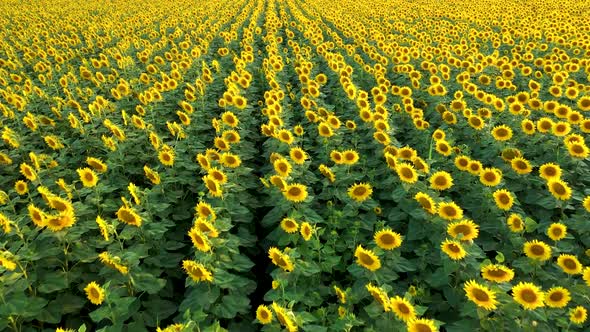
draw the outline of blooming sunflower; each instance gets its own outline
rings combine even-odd
[[[511,193],[508,191],[504,189],[499,189],[494,192],[493,195],[496,204],[499,209],[507,211],[511,208],[514,202],[514,200]]]
[[[402,238],[400,234],[395,232],[388,228],[385,228],[375,233],[374,238],[377,245],[381,248],[387,250],[391,250],[399,247],[402,243]]]
[[[467,254],[467,253],[463,247],[460,242],[452,240],[446,239],[441,244],[441,250],[453,260],[459,260],[464,258]]]
[[[297,326],[296,324],[290,316],[286,308],[283,307],[274,302],[273,301],[272,306],[273,310],[277,316],[277,320],[279,321],[281,325],[286,327],[289,332],[293,332],[297,331]]]
[[[371,195],[373,191],[371,185],[367,183],[357,183],[348,188],[348,196],[358,202],[362,202],[368,199]]]
[[[558,257],[557,262],[558,266],[566,273],[572,275],[581,274],[582,272],[583,267],[581,263],[579,261],[576,256],[568,254],[562,254]]]
[[[174,165],[175,157],[174,151],[171,149],[163,149],[159,151],[158,156],[159,161],[165,166],[166,166],[170,167]]]
[[[360,245],[358,245],[355,251],[355,256],[357,259],[357,263],[363,267],[371,271],[375,271],[381,268],[381,263],[379,257],[371,250],[365,249]]]
[[[583,159],[587,158],[590,154],[590,149],[584,144],[580,142],[574,142],[566,145],[568,152],[572,157],[576,158]]]
[[[552,223],[547,230],[547,235],[554,241],[558,241],[566,237],[567,233],[567,226],[561,223]]]
[[[256,311],[256,317],[258,321],[262,324],[267,324],[271,323],[273,319],[273,315],[269,308],[265,305],[259,305]]]
[[[491,264],[482,267],[481,269],[482,277],[487,280],[499,283],[508,282],[513,279],[514,275],[514,271],[506,266],[497,264]]]
[[[346,150],[342,152],[342,160],[344,164],[348,165],[352,165],[357,163],[359,159],[359,153],[354,150]]]
[[[131,208],[125,206],[121,206],[118,210],[116,214],[118,219],[119,220],[127,224],[135,226],[140,227],[142,223],[142,218]]]
[[[587,319],[588,314],[587,313],[587,309],[582,306],[578,306],[569,310],[569,318],[572,323],[577,324],[583,324]]]
[[[81,169],[77,169],[77,172],[82,182],[84,187],[90,188],[96,186],[96,185],[98,181],[98,177],[94,171],[87,167]]]
[[[418,179],[418,175],[413,166],[407,163],[399,163],[396,168],[396,171],[401,181],[411,184],[416,183]]]
[[[570,199],[572,192],[571,188],[569,186],[565,181],[558,179],[551,179],[547,181],[547,185],[550,192],[556,199],[562,200],[566,200]]]
[[[283,218],[280,224],[280,227],[286,232],[290,234],[295,233],[299,230],[299,226],[297,222],[294,219],[290,218]]]
[[[511,166],[513,170],[517,173],[522,175],[530,173],[532,171],[532,167],[529,161],[521,157],[516,157],[511,160]]]
[[[451,175],[447,172],[443,171],[440,171],[436,172],[431,176],[429,180],[430,184],[430,187],[436,190],[445,190],[451,188],[453,185],[453,179]]]
[[[283,194],[286,199],[292,202],[302,202],[306,199],[308,195],[307,188],[305,185],[296,183],[286,185]]]
[[[57,232],[66,228],[73,226],[76,220],[73,210],[68,210],[61,212],[56,215],[47,215],[45,219],[45,226],[53,232]]]
[[[305,241],[309,241],[311,238],[313,234],[313,227],[307,222],[303,222],[301,225],[300,229],[300,233],[303,238]]]
[[[544,307],[544,294],[539,287],[531,283],[525,282],[521,282],[512,288],[512,295],[514,300],[521,305],[522,305],[525,310],[533,310],[539,307]]]
[[[505,125],[501,125],[493,127],[492,132],[491,131],[493,138],[497,141],[506,141],[510,139],[512,137],[513,133],[511,128]]]
[[[199,227],[195,225],[189,230],[188,234],[195,248],[202,252],[209,252],[211,249],[207,236],[201,231]]]
[[[491,187],[497,186],[500,182],[502,179],[502,175],[501,171],[495,168],[484,168],[479,174],[480,178],[480,182],[486,186]]]
[[[433,320],[422,318],[418,319],[413,319],[409,320],[406,324],[407,324],[408,332],[437,332],[438,330]]]
[[[549,180],[559,179],[561,177],[562,171],[559,165],[552,163],[548,163],[541,165],[539,169],[539,176],[548,181]]]
[[[590,286],[590,267],[585,267],[583,271],[583,278],[587,285]]]
[[[86,162],[86,163],[96,171],[100,173],[104,173],[108,170],[108,166],[103,162],[100,159],[92,157],[87,157]]]
[[[25,194],[29,191],[28,187],[27,182],[26,182],[22,180],[18,180],[17,182],[16,180],[14,187],[17,194],[21,195],[21,196]]]
[[[199,282],[204,281],[211,282],[213,281],[213,277],[212,273],[208,270],[201,264],[191,260],[183,260],[183,268],[186,272],[191,278],[195,282]]]
[[[288,160],[284,158],[278,158],[273,162],[273,166],[277,174],[283,177],[288,177],[292,170],[292,167]]]
[[[389,299],[389,305],[392,310],[399,319],[405,322],[409,321],[416,318],[416,314],[414,306],[410,302],[400,296],[396,296]]]
[[[273,263],[274,264],[279,267],[285,271],[289,272],[293,271],[294,267],[293,263],[291,261],[290,257],[282,252],[277,248],[275,247],[271,247],[268,252],[269,256],[269,257]]]
[[[453,220],[462,219],[463,217],[463,211],[458,205],[453,202],[442,202],[438,204],[438,215],[442,218],[449,221]]]
[[[541,261],[547,261],[551,256],[552,251],[550,247],[545,243],[541,241],[535,240],[525,242],[524,247],[524,251],[527,257]]]
[[[369,292],[378,303],[381,304],[385,312],[389,312],[391,309],[389,305],[389,299],[386,292],[382,288],[378,287],[375,286],[370,283],[366,285],[366,287]]]
[[[525,226],[521,216],[513,213],[507,219],[507,223],[511,231],[517,233],[517,232],[521,232],[524,230]]]
[[[21,163],[20,166],[20,173],[31,182],[35,181],[37,178],[37,174],[33,168],[34,167],[32,167],[26,163]]]
[[[342,290],[342,289],[335,285],[333,287],[340,303],[345,304],[346,302],[346,292]]]
[[[210,175],[209,174],[204,176],[203,175],[202,179],[210,195],[214,197],[222,197],[223,195],[223,191],[220,184]]]
[[[414,197],[415,200],[421,205],[424,210],[431,214],[436,214],[437,212],[437,206],[433,199],[427,194],[422,192],[418,192]]]
[[[103,288],[95,282],[93,281],[88,284],[84,289],[88,299],[92,304],[99,305],[103,303],[105,298],[105,292]]]
[[[160,184],[161,180],[159,173],[153,170],[146,165],[145,165],[143,169],[146,176],[154,185]]]
[[[30,217],[34,224],[38,227],[45,227],[47,218],[46,214],[40,209],[33,204],[29,204],[27,207],[29,217]]]
[[[308,159],[308,156],[306,152],[301,148],[297,147],[294,147],[290,149],[289,155],[291,159],[295,164],[302,165],[304,164],[306,159]]]
[[[561,287],[553,287],[548,290],[545,294],[544,299],[545,303],[548,307],[555,308],[564,308],[571,299],[570,291],[565,288]]]
[[[480,175],[482,171],[483,167],[481,162],[477,160],[470,160],[468,166],[467,170],[470,174],[475,175]]]
[[[470,160],[471,159],[467,156],[463,155],[460,155],[454,158],[454,164],[457,168],[458,169],[462,171],[468,171]]]
[[[446,140],[438,140],[435,145],[435,149],[437,152],[438,153],[444,156],[449,156],[453,151],[453,150],[450,145]]]
[[[496,294],[489,288],[483,285],[479,284],[473,280],[467,281],[464,286],[464,290],[468,299],[473,302],[479,307],[483,308],[487,310],[493,310],[497,308],[498,301],[496,299]]]
[[[479,233],[479,226],[471,220],[464,220],[452,223],[447,226],[447,233],[454,238],[461,236],[461,241],[469,241],[474,239],[478,237]]]

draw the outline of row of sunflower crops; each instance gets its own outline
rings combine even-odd
[[[15,331],[459,331],[586,331],[590,300],[590,158],[585,140],[590,130],[590,29],[587,4],[576,1],[481,1],[476,4],[452,1],[308,1],[296,0],[184,1],[27,1],[8,0],[0,3],[0,91],[0,330]]]

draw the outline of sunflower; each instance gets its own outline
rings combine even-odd
[[[76,220],[73,210],[68,210],[61,212],[56,215],[47,215],[45,219],[45,226],[53,232],[57,232],[69,227],[73,226]]]
[[[562,172],[562,171],[559,165],[552,163],[547,163],[542,165],[539,169],[539,173],[540,177],[548,181],[549,180],[556,179],[560,179]]]
[[[272,306],[273,310],[277,316],[277,320],[279,321],[281,325],[286,327],[288,331],[289,332],[293,332],[297,331],[297,326],[296,324],[290,316],[286,309],[286,308],[283,307],[274,302],[273,301]]]
[[[273,166],[277,174],[283,177],[288,177],[292,170],[292,167],[288,160],[284,158],[278,158],[273,162]]]
[[[483,167],[481,162],[476,160],[470,160],[468,164],[467,170],[470,174],[475,175],[480,175],[480,174],[482,171]]]
[[[557,262],[558,266],[566,273],[572,275],[579,274],[583,273],[582,272],[583,267],[579,261],[576,256],[567,254],[562,254],[558,257]]]
[[[587,319],[588,314],[587,313],[587,309],[582,306],[578,306],[569,310],[569,318],[572,323],[577,324],[583,324]]]
[[[299,226],[297,222],[294,219],[290,218],[283,218],[280,224],[280,227],[286,232],[290,234],[295,233],[299,230]]]
[[[396,166],[396,171],[401,181],[411,184],[416,183],[418,179],[418,175],[413,166],[407,163],[399,163],[397,167]]]
[[[417,170],[427,174],[430,173],[429,165],[426,162],[426,161],[419,157],[415,157],[411,160],[416,170]]]
[[[370,283],[366,285],[366,288],[376,301],[380,304],[381,304],[385,312],[389,312],[391,310],[389,306],[389,299],[386,292],[382,288],[378,287],[375,286]]]
[[[318,134],[322,137],[328,138],[334,135],[333,129],[329,126],[329,124],[325,122],[321,122],[318,126],[317,128],[318,130]]]
[[[226,112],[225,112],[221,115],[221,119],[223,122],[225,124],[233,128],[237,127],[239,123],[239,121],[235,114],[229,111]]]
[[[495,264],[491,264],[482,267],[481,269],[482,277],[487,280],[499,283],[508,282],[512,280],[515,274],[513,270],[503,265]]]
[[[195,282],[199,282],[204,281],[211,282],[213,281],[213,277],[212,273],[208,270],[201,264],[191,260],[183,260],[183,268],[186,272],[191,278]]]
[[[441,244],[441,248],[444,253],[448,255],[451,259],[455,260],[459,260],[464,258],[467,254],[467,253],[463,247],[460,242],[452,240],[446,239]]]
[[[529,161],[521,157],[516,157],[511,160],[511,166],[513,170],[517,173],[522,175],[530,173],[532,171],[532,167]]]
[[[35,181],[37,178],[37,174],[33,168],[34,167],[32,167],[26,163],[21,163],[20,166],[20,173],[31,182]]]
[[[341,153],[342,159],[342,163],[348,165],[352,165],[358,162],[359,158],[359,153],[353,150],[346,150]]]
[[[401,147],[403,148],[398,149],[397,157],[404,160],[411,160],[415,157],[417,156],[417,151],[414,149],[408,146]]]
[[[585,197],[582,204],[586,211],[589,212],[590,212],[590,195],[589,195]]]
[[[305,241],[309,241],[311,238],[313,234],[313,227],[307,222],[303,222],[301,225],[300,229],[300,233],[303,238]]]
[[[306,199],[308,195],[307,188],[305,185],[296,183],[286,185],[283,192],[284,197],[289,201],[299,203],[297,202],[302,202]]]
[[[89,301],[93,304],[98,305],[102,304],[105,298],[105,292],[103,288],[95,282],[93,281],[88,284],[84,289],[85,292]]]
[[[96,186],[96,185],[98,181],[98,177],[94,171],[87,167],[81,169],[77,169],[77,172],[81,181],[82,181],[84,187],[90,188]]]
[[[412,319],[407,322],[407,326],[408,332],[437,332],[438,330],[433,320],[422,318],[418,319]]]
[[[424,210],[431,214],[436,214],[437,212],[437,206],[433,199],[427,194],[422,192],[418,192],[414,197],[415,200],[421,205]]]
[[[589,287],[590,285],[590,267],[585,267],[583,271],[583,279]]]
[[[501,181],[502,179],[502,173],[499,169],[493,168],[484,168],[479,174],[480,178],[480,182],[486,186],[491,187],[497,186]]]
[[[362,202],[368,199],[371,195],[373,191],[371,185],[367,183],[359,183],[351,186],[348,190],[348,196],[354,200],[358,202]]]
[[[561,137],[565,136],[571,132],[571,125],[566,122],[560,121],[554,123],[551,129],[553,135],[558,136],[556,137]]]
[[[174,161],[175,157],[174,151],[171,149],[163,149],[159,151],[158,156],[159,161],[165,166],[166,166],[170,167],[174,165]]]
[[[259,305],[256,311],[256,319],[262,324],[267,324],[271,323],[273,319],[273,315],[269,308],[265,305]]]
[[[197,227],[199,231],[206,234],[208,237],[212,238],[216,238],[220,235],[218,231],[210,222],[200,218],[195,219],[195,227]]]
[[[561,223],[552,223],[547,230],[547,235],[554,241],[558,241],[564,238],[567,234],[567,226]]]
[[[474,239],[478,237],[479,233],[479,226],[471,220],[464,220],[452,223],[447,226],[447,233],[454,238],[461,236],[460,240],[465,241],[469,241]]]
[[[565,288],[561,287],[553,287],[548,290],[545,294],[544,299],[545,303],[548,307],[555,308],[564,308],[571,299],[570,291]]]
[[[499,209],[507,211],[511,208],[514,202],[514,198],[510,192],[504,189],[499,189],[494,192],[493,195],[496,204]]]
[[[445,140],[438,140],[440,141],[436,141],[435,150],[440,154],[444,156],[449,156],[453,151],[449,143]]]
[[[529,119],[525,119],[521,121],[521,128],[524,133],[528,135],[532,135],[535,133],[536,129],[535,123]]]
[[[467,281],[464,286],[464,290],[468,299],[473,302],[479,307],[483,308],[487,310],[493,310],[497,308],[498,301],[496,299],[496,294],[489,288],[483,285],[479,284],[473,280]]]
[[[552,250],[547,244],[541,241],[536,240],[532,240],[525,243],[523,249],[526,256],[532,259],[541,261],[545,261],[551,258]]]
[[[27,182],[22,180],[18,180],[17,182],[16,180],[14,187],[17,194],[21,195],[21,196],[27,193],[28,193],[29,189],[28,188]]]
[[[294,147],[290,149],[289,155],[291,159],[295,164],[302,165],[304,164],[306,159],[308,159],[308,156],[306,152],[301,148],[297,147]]]
[[[510,139],[512,137],[513,133],[511,128],[505,125],[501,125],[493,127],[492,132],[491,131],[493,138],[497,141],[506,141]]]
[[[462,171],[467,171],[469,167],[470,158],[464,155],[460,155],[456,157],[455,156],[454,163],[457,168],[458,169]]]
[[[106,221],[100,216],[97,216],[95,220],[99,228],[99,230],[105,241],[109,241],[110,237],[109,231],[107,227]]]
[[[442,202],[438,204],[438,215],[442,218],[449,221],[463,218],[463,211],[458,205],[453,202]]]
[[[236,168],[240,166],[241,164],[241,160],[239,156],[234,154],[228,153],[227,152],[220,155],[220,161],[223,166],[231,168]]]
[[[453,185],[453,179],[451,175],[447,172],[443,171],[438,171],[433,174],[429,179],[430,183],[430,187],[436,190],[445,190],[451,188]]]
[[[563,201],[570,199],[572,192],[571,188],[568,185],[565,181],[558,179],[551,179],[547,181],[547,185],[550,192],[556,199],[565,200]]]
[[[105,163],[100,160],[100,159],[92,157],[87,157],[86,162],[86,163],[96,171],[100,173],[104,173],[107,171],[108,167]]]
[[[576,158],[583,159],[587,158],[590,154],[590,149],[583,143],[578,142],[574,142],[566,145],[568,152],[572,157]]]
[[[211,247],[209,243],[209,241],[206,235],[202,232],[201,231],[199,227],[195,225],[189,230],[188,234],[195,248],[202,252],[207,252],[211,251]]]
[[[150,168],[146,165],[145,164],[143,169],[146,176],[150,181],[152,184],[156,185],[160,184],[161,180],[161,179],[158,172]]]
[[[131,208],[125,206],[121,206],[118,210],[116,214],[118,219],[119,220],[127,224],[135,226],[140,227],[142,223],[142,220],[140,216]]]
[[[323,164],[320,164],[320,166],[318,168],[321,173],[331,182],[334,182],[335,180],[335,175],[331,169],[327,166]]]
[[[381,268],[381,263],[379,258],[373,251],[366,249],[362,248],[362,246],[358,245],[355,251],[355,256],[357,259],[357,263],[363,267],[373,272]]]
[[[539,307],[544,307],[544,294],[539,287],[531,283],[525,282],[521,282],[512,288],[512,295],[514,300],[518,303],[523,306],[525,310],[533,310]]]
[[[200,218],[203,218],[207,220],[215,221],[216,219],[216,214],[214,210],[211,205],[205,202],[201,201],[195,206],[195,210]]]
[[[40,209],[33,204],[29,204],[27,207],[29,217],[30,217],[34,224],[38,227],[45,227],[46,225],[47,215]]]
[[[106,251],[99,254],[98,257],[101,263],[110,268],[115,269],[119,272],[124,275],[128,274],[128,267],[125,266],[121,264],[121,258],[117,256],[113,256],[108,252]]]
[[[374,238],[377,245],[381,248],[387,250],[391,250],[399,247],[402,243],[402,238],[400,234],[395,232],[388,228],[385,228],[375,233]]]
[[[400,320],[407,322],[411,320],[416,318],[416,312],[414,306],[410,302],[400,296],[396,296],[389,299],[389,306],[391,309]]]
[[[269,256],[268,256],[275,265],[279,267],[285,271],[289,272],[293,271],[294,267],[289,256],[288,256],[275,247],[271,247],[268,252]]]
[[[340,303],[345,304],[346,302],[346,292],[342,290],[342,289],[335,285],[333,287]]]
[[[220,184],[210,175],[206,175],[202,177],[202,179],[205,185],[208,190],[209,194],[214,197],[221,197],[223,196],[223,192]]]

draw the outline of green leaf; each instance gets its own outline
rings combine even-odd
[[[43,273],[43,277],[41,280],[41,285],[37,288],[39,292],[44,293],[49,293],[68,288],[69,284],[68,281],[69,279],[66,273],[62,271],[57,272]]]
[[[144,291],[150,294],[155,294],[159,292],[166,284],[166,279],[157,278],[153,275],[148,273],[137,273],[132,276],[134,285],[137,290]]]

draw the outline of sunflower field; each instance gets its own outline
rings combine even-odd
[[[590,131],[590,6],[588,1],[327,0],[143,1],[115,0],[5,0],[0,2],[0,261],[0,331],[208,331],[270,332],[387,331],[431,332],[438,331],[589,331],[590,299],[590,150],[585,141]]]

